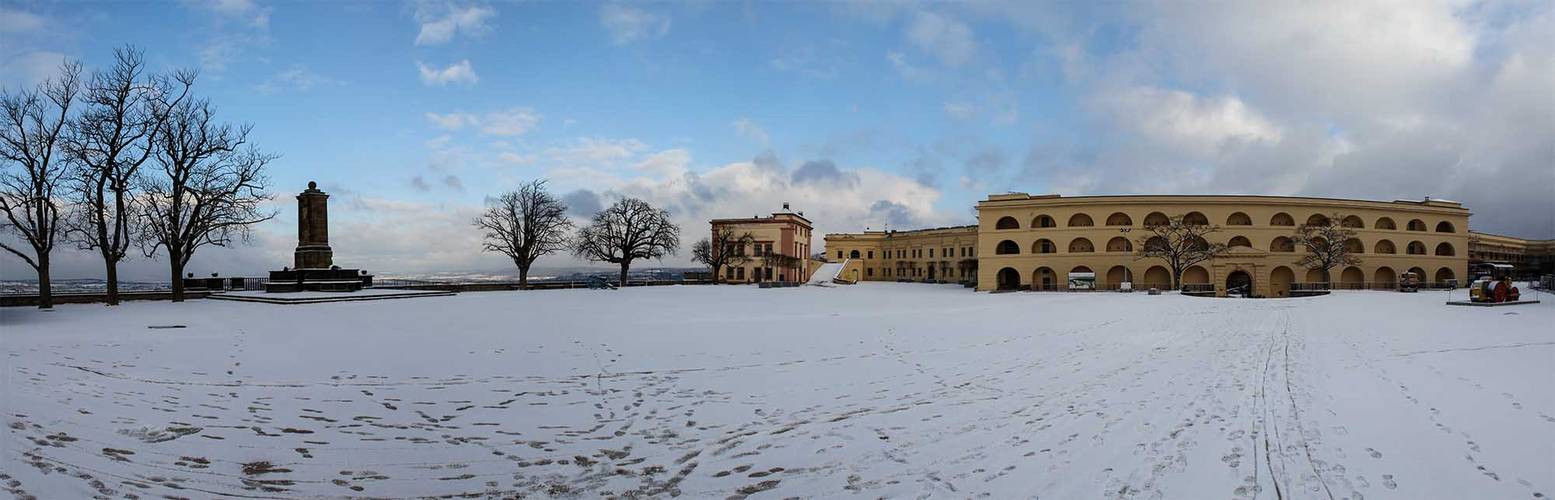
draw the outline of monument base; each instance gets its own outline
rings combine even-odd
[[[265,292],[270,293],[277,293],[311,291],[328,291],[353,292],[372,285],[372,276],[364,274],[358,269],[292,269],[294,270],[273,271],[269,272],[269,279],[265,284]]]

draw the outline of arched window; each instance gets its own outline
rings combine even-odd
[[[859,259],[860,257],[860,252],[857,250],[852,250],[849,255],[849,258],[854,259]]]
[[[1015,290],[1019,288],[1019,272],[1012,268],[1007,267],[1000,270],[997,274],[997,288],[1000,290]]]
[[[1116,212],[1109,216],[1106,222],[1107,226],[1130,226],[1133,224],[1132,220],[1128,215],[1121,212]]]
[[[1252,246],[1249,239],[1245,237],[1241,236],[1234,236],[1229,240],[1228,245],[1230,247],[1246,247],[1251,248]]]
[[[1205,250],[1210,248],[1210,244],[1203,237],[1193,236],[1187,241],[1189,249],[1196,250]]]
[[[1033,253],[1046,254],[1056,253],[1056,247],[1053,242],[1047,239],[1038,239],[1033,246]]]
[[[1115,237],[1108,241],[1106,249],[1107,252],[1132,252],[1132,244],[1128,239],[1121,237]]]
[[[1414,231],[1423,232],[1427,230],[1424,222],[1418,219],[1414,219],[1409,222],[1407,226],[1407,230]]]
[[[1406,254],[1413,255],[1426,255],[1426,250],[1424,244],[1419,241],[1411,241],[1406,247]]]
[[[1086,214],[1081,213],[1072,215],[1070,218],[1067,225],[1069,227],[1086,227],[1093,226],[1093,220]]]
[[[1450,268],[1444,267],[1438,270],[1435,276],[1435,281],[1438,283],[1444,283],[1455,280],[1455,273]]]
[[[1305,224],[1308,226],[1321,227],[1330,225],[1330,220],[1327,216],[1320,214],[1314,214],[1308,218]]]
[[[1242,212],[1235,212],[1228,217],[1226,224],[1229,226],[1248,226],[1252,225],[1252,221],[1248,215]]]
[[[1271,218],[1270,225],[1273,226],[1295,226],[1294,219],[1289,214],[1281,212],[1276,214]]]
[[[1341,220],[1341,226],[1347,228],[1364,228],[1364,223],[1358,216],[1350,215]]]
[[[1351,238],[1345,241],[1345,247],[1347,253],[1354,254],[1364,254],[1364,244],[1359,239]]]
[[[1004,255],[1019,254],[1019,249],[1018,244],[1010,240],[1002,240],[996,247],[996,255]]]
[[[1435,231],[1439,233],[1454,233],[1455,231],[1454,225],[1447,221],[1441,221],[1436,226]]]
[[[1373,226],[1377,229],[1388,230],[1395,230],[1396,226],[1394,222],[1391,218],[1387,217],[1380,217]]]
[[[1006,216],[999,219],[996,224],[996,229],[1000,230],[1013,229],[1019,229],[1019,225],[1018,220],[1013,217]]]
[[[1195,211],[1187,214],[1183,217],[1183,225],[1206,226],[1210,224],[1207,218],[1204,214]]]
[[[1056,227],[1056,224],[1053,218],[1044,214],[1045,215],[1040,215],[1033,219],[1032,224],[1032,228],[1049,228]]]
[[[1094,247],[1091,241],[1086,238],[1077,238],[1072,240],[1068,248],[1069,253],[1089,253],[1094,252]]]
[[[1151,212],[1144,220],[1144,225],[1148,227],[1151,226],[1165,226],[1170,224],[1168,217],[1160,212]]]
[[[1379,240],[1374,246],[1374,253],[1383,254],[1396,254],[1396,249],[1393,243],[1388,240]]]
[[[1169,244],[1165,238],[1158,236],[1154,236],[1145,241],[1145,251],[1160,251],[1169,248]]]
[[[1455,251],[1452,244],[1444,242],[1437,245],[1435,249],[1435,255],[1440,256],[1455,256]]]
[[[1282,236],[1275,238],[1271,243],[1270,248],[1270,252],[1282,252],[1286,253],[1295,251],[1294,242],[1289,238]]]

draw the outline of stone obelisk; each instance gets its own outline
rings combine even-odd
[[[331,248],[329,244],[327,208],[328,195],[317,188],[316,182],[310,181],[306,190],[297,195],[298,205],[298,244],[294,256],[294,268],[299,269],[328,269],[333,265]]]

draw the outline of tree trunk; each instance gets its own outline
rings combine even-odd
[[[620,275],[619,273],[620,287],[624,289],[627,285],[628,277],[628,272],[630,264],[630,261],[623,261],[620,265]]]
[[[105,274],[106,285],[105,289],[106,295],[106,305],[115,306],[119,304],[119,295],[117,273],[117,262],[109,259],[105,259],[105,265],[106,269]]]
[[[39,295],[39,302],[38,307],[41,309],[52,309],[53,305],[49,257],[45,254],[39,256],[37,269],[37,275]]]
[[[172,302],[182,302],[185,298],[185,283],[182,277],[184,266],[179,255],[170,252],[169,258],[170,262],[170,269],[172,280]]]
[[[1182,272],[1181,269],[1175,268],[1173,270],[1172,281],[1171,286],[1173,290],[1181,290],[1182,287],[1181,282],[1181,276]]]
[[[528,290],[528,278],[529,266],[521,265],[519,268],[519,286],[520,290]]]

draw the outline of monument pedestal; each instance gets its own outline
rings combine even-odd
[[[333,265],[331,248],[328,241],[327,204],[328,195],[317,188],[316,183],[310,181],[307,189],[298,195],[298,245],[294,253],[294,268],[270,272],[269,279],[265,284],[265,292],[336,291],[349,292],[372,286],[372,276],[356,269],[342,269]]]

